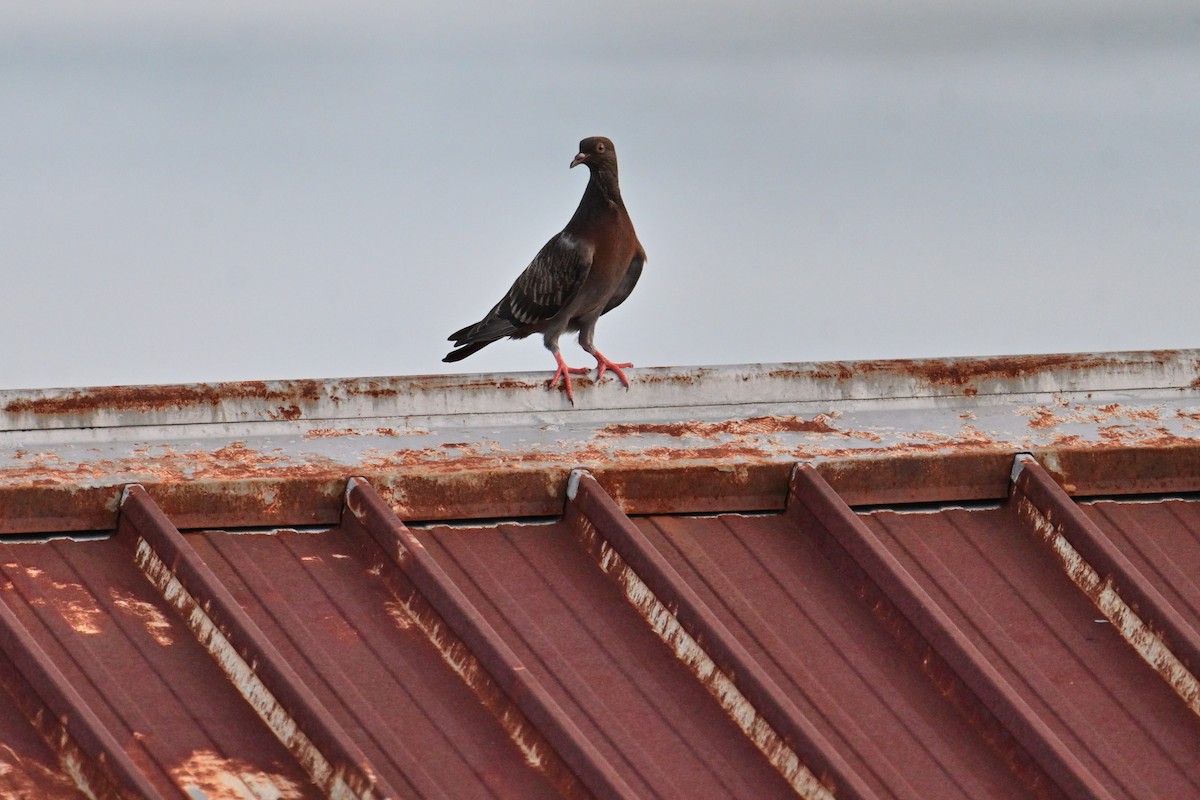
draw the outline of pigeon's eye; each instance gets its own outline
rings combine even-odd
[[[604,143],[597,143],[596,147],[596,151],[599,153],[603,153],[605,151],[605,147]]]

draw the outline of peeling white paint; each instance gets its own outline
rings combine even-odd
[[[422,602],[415,593],[406,598],[396,597],[385,604],[389,616],[403,628],[415,626],[435,648],[444,662],[479,696],[492,680],[471,652],[445,625],[441,618],[431,611],[421,613],[415,605]],[[498,715],[502,728],[517,747],[528,765],[539,770],[545,766],[544,745],[515,706],[508,702]],[[525,669],[518,664],[514,669]],[[493,691],[500,692],[497,686]]]
[[[245,661],[198,601],[191,595],[144,538],[138,537],[135,553],[135,561],[149,580],[159,591],[165,600],[177,610],[197,640],[212,656],[244,698],[311,777],[333,800],[370,800],[372,793],[357,794],[345,783],[344,776],[324,756],[256,674],[254,665]]]
[[[569,475],[566,492],[567,500],[574,500],[576,496],[581,478],[589,474],[586,470],[580,469],[573,469]]]
[[[414,621],[407,609],[406,605],[397,600],[390,600],[385,602],[384,607],[387,614],[396,624],[401,630],[410,630],[414,625]]]
[[[97,800],[97,796],[92,790],[82,767],[82,762],[73,747],[64,751],[59,761],[66,773],[80,790],[91,800]]]
[[[591,522],[584,519],[583,535],[589,550],[595,554],[603,571],[617,579],[629,601],[647,621],[656,634],[692,672],[772,765],[790,784],[796,793],[807,800],[833,800],[834,796],[801,761],[799,757],[784,741],[701,646],[681,625],[674,610],[663,604],[611,546],[597,534]]]

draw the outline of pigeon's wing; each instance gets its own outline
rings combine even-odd
[[[639,280],[646,258],[645,252],[639,249],[638,253],[633,258],[621,283],[609,300],[601,314],[607,313],[618,306],[627,299]]]
[[[551,319],[570,303],[584,283],[591,268],[594,245],[563,231],[551,239],[541,250],[516,281],[497,307],[501,316],[520,326],[536,326]]]
[[[590,270],[594,247],[582,240],[564,232],[555,236],[546,244],[518,278],[507,293],[480,321],[456,331],[449,338],[459,350],[452,351],[444,360],[451,361],[462,359],[489,343],[505,337],[523,337],[536,330],[568,304],[583,284]]]

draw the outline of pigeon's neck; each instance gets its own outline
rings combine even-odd
[[[606,171],[592,171],[581,205],[581,211],[585,205],[606,206],[623,208],[623,203],[620,192],[616,172]]]

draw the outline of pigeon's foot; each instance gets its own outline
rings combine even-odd
[[[632,367],[633,363],[614,363],[598,351],[594,351],[593,355],[595,356],[597,362],[596,371],[596,381],[600,380],[607,370],[611,370],[619,379],[625,388],[629,388],[629,380],[621,369]]]
[[[570,374],[585,374],[591,371],[587,368],[574,368],[567,366],[560,353],[555,352],[555,358],[558,366],[556,372],[548,384],[548,388],[555,388],[562,377],[563,382],[563,389],[572,405],[574,404],[573,395],[570,378]]]

